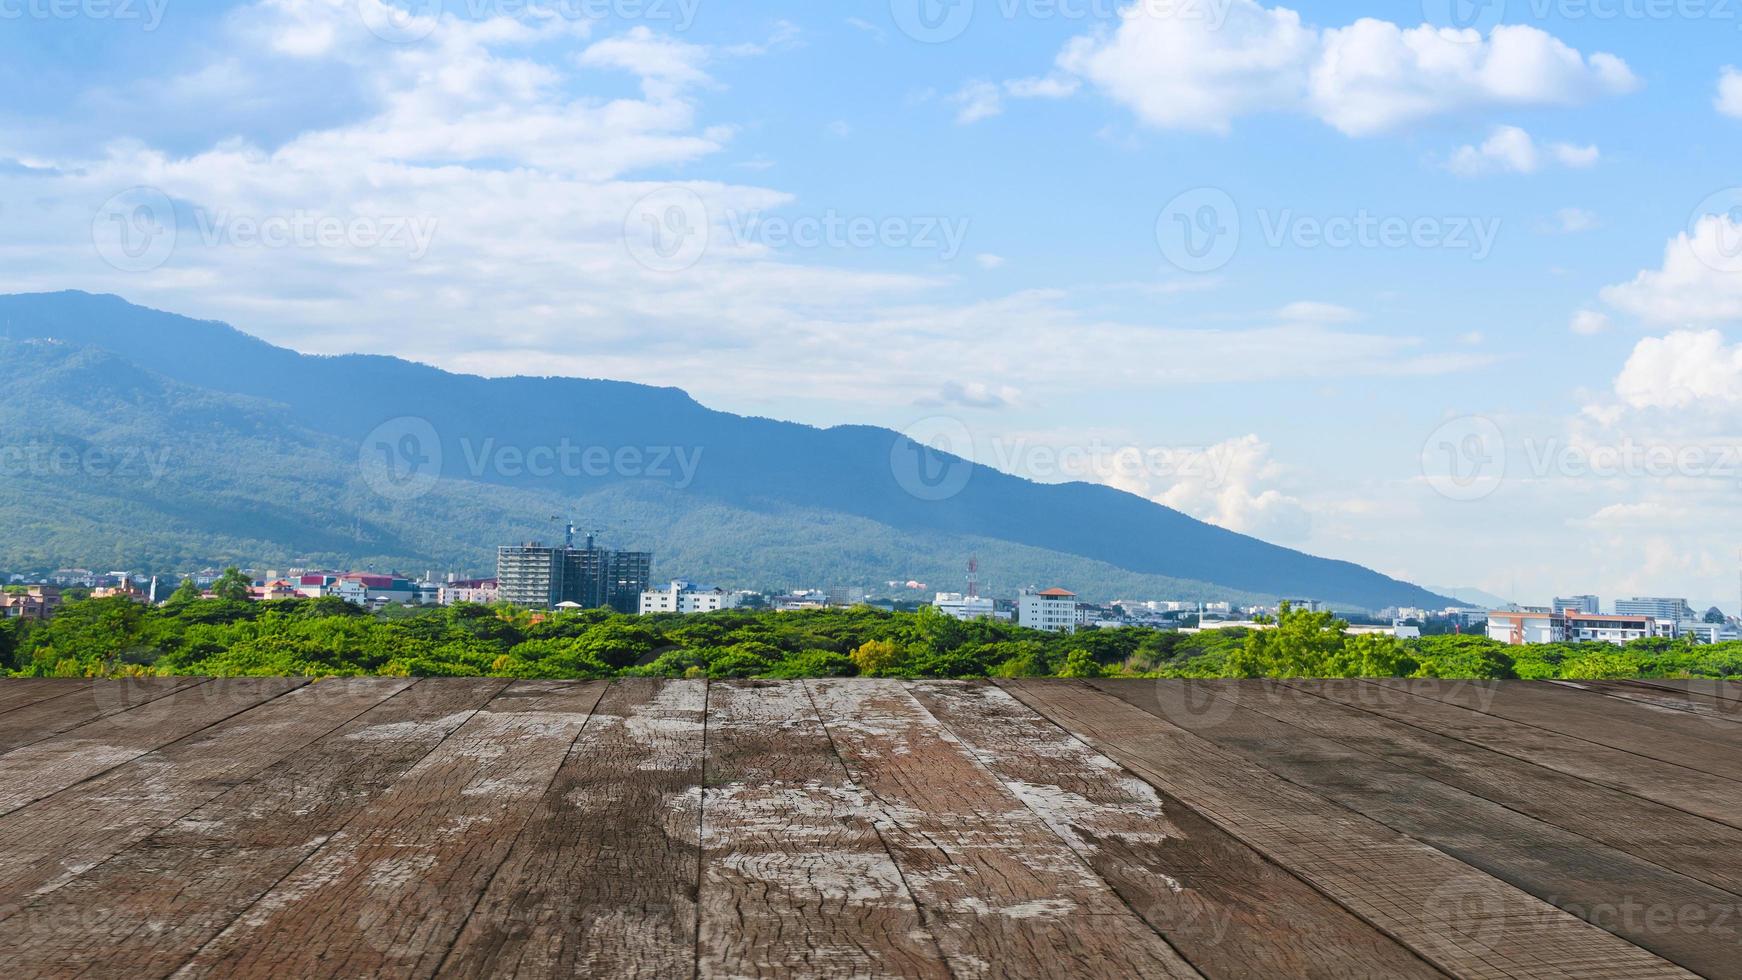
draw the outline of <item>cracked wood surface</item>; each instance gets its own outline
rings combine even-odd
[[[372,679],[189,679],[0,681],[0,975],[9,978],[320,977],[1573,977],[1742,976],[1742,923],[1725,916],[1742,881],[1741,686],[1671,681],[1488,685],[1441,682],[1039,682]]]

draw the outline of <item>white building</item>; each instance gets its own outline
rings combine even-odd
[[[966,622],[981,619],[997,618],[995,600],[985,597],[969,596],[959,593],[940,592],[936,594],[932,605],[941,612],[958,620]]]
[[[639,611],[641,615],[660,613],[694,614],[712,612],[738,605],[739,596],[735,593],[729,593],[722,589],[698,587],[688,582],[674,579],[664,590],[648,590],[641,593],[639,600]]]
[[[1079,625],[1078,599],[1075,594],[1063,589],[1054,588],[1036,592],[1025,590],[1020,594],[1018,608],[1018,624],[1024,627],[1049,632],[1075,633]]]
[[[1648,616],[1656,619],[1679,622],[1698,619],[1686,600],[1680,598],[1636,597],[1629,599],[1617,599],[1615,604],[1616,614],[1632,616]]]
[[[1514,645],[1563,642],[1599,642],[1622,644],[1649,637],[1676,635],[1676,622],[1640,615],[1601,615],[1569,611],[1562,612],[1525,611],[1521,612],[1490,612],[1487,632],[1490,638]]]

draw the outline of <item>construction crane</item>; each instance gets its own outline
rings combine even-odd
[[[565,533],[564,544],[566,550],[572,550],[574,536],[577,531],[577,525],[572,521],[567,520],[559,515],[552,515],[550,521],[564,524]],[[586,550],[593,550],[595,537],[600,532],[596,529],[586,531]]]

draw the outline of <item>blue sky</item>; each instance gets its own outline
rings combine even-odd
[[[159,0],[0,0],[1,289],[87,288],[236,326],[305,352],[378,351],[483,374],[558,373],[680,385],[713,407],[824,424],[871,422],[902,428],[1026,476],[1104,481],[1233,528],[1439,586],[1476,586],[1533,603],[1557,593],[1672,594],[1735,607],[1742,392],[1742,273],[1729,242],[1741,240],[1742,77],[1726,85],[1726,66],[1742,63],[1742,4],[1519,0],[1474,6],[1472,29],[1450,27],[1446,3],[1265,5],[1249,0],[966,0],[926,8],[943,28],[911,30],[925,0],[736,4],[707,0],[422,0],[398,20],[376,0],[280,0],[248,4]],[[1221,232],[1207,261],[1182,256],[1180,222]],[[1402,236],[1335,247],[1320,238],[1358,220]],[[118,238],[171,229],[137,255]]]

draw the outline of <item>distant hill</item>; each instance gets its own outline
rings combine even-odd
[[[96,566],[163,570],[232,561],[488,571],[497,543],[561,536],[553,514],[605,529],[608,543],[656,550],[656,573],[740,585],[881,586],[885,581],[917,579],[937,588],[958,589],[967,556],[979,555],[986,589],[1005,595],[1029,584],[1063,584],[1090,598],[1315,598],[1354,608],[1449,604],[1450,599],[1350,563],[1315,557],[1216,527],[1127,493],[1093,484],[1040,485],[913,444],[890,430],[861,425],[825,429],[710,410],[677,389],[568,378],[483,379],[380,356],[313,357],[278,348],[226,326],[141,308],[112,296],[60,293],[0,297],[0,420],[11,455],[0,460],[0,567]]]
[[[1465,606],[1477,606],[1495,610],[1505,609],[1510,605],[1512,600],[1504,599],[1494,594],[1475,587],[1453,587],[1424,586],[1432,591],[1456,598]]]

